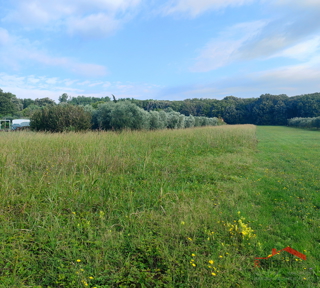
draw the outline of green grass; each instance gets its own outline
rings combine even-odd
[[[0,134],[0,287],[319,287],[320,220],[319,222],[319,159],[320,133],[284,127],[256,127],[252,125],[239,125],[149,132],[43,134],[28,132]],[[272,248],[281,249],[289,246],[307,255],[307,261],[301,261],[285,252],[266,260],[261,260],[261,268],[254,267],[254,258],[269,256]]]
[[[252,204],[257,213],[257,219],[255,227],[257,231],[257,236],[263,245],[264,251],[269,251],[273,248],[280,249],[289,246],[307,255],[307,261],[294,261],[292,257],[287,257],[286,262],[283,258],[290,255],[285,252],[271,258],[272,260],[263,260],[263,269],[259,269],[257,281],[262,287],[277,287],[281,284],[285,287],[319,287],[320,230],[319,206],[320,200],[320,183],[319,179],[320,161],[319,153],[320,143],[320,133],[316,131],[309,131],[285,127],[257,127],[257,134],[259,141],[256,167],[254,172],[249,178],[252,182]],[[264,283],[266,279],[269,283]]]

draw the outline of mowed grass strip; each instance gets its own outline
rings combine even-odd
[[[256,214],[256,221],[252,225],[256,232],[262,252],[256,257],[265,257],[271,254],[272,247],[279,250],[289,246],[306,255],[308,260],[304,261],[285,252],[281,253],[266,260],[261,260],[261,269],[257,269],[255,276],[255,287],[319,287],[320,265],[320,212],[320,132],[286,127],[267,127],[259,126],[257,130],[257,136],[259,140],[257,158],[254,171],[247,179],[252,182],[252,202],[252,214]],[[243,206],[243,210],[248,210]]]

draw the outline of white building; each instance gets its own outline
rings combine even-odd
[[[24,127],[29,127],[30,125],[30,120],[28,119],[16,119],[12,120],[12,130],[16,130],[17,128]]]

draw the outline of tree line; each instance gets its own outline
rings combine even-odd
[[[102,104],[125,102],[129,102],[134,104],[148,112],[154,111],[160,112],[170,108],[174,111],[187,116],[192,116],[212,118],[212,117],[221,118],[228,124],[245,124],[268,125],[287,125],[287,119],[299,117],[303,118],[320,116],[320,93],[308,94],[290,97],[284,94],[278,95],[264,94],[257,98],[239,98],[232,96],[228,96],[220,100],[199,98],[201,99],[188,99],[181,101],[151,100],[139,100],[131,98],[123,99],[118,99],[112,94],[112,99],[108,96],[99,98],[83,96],[71,97],[65,93],[59,97],[59,103],[88,107],[85,109],[97,109]],[[58,105],[54,101],[48,98],[36,99],[19,99],[10,92],[5,93],[0,88],[0,117],[8,116],[29,117],[37,110],[48,105]]]
[[[179,129],[203,126],[215,126],[225,124],[217,118],[199,117],[190,115],[186,116],[169,108],[164,111],[146,111],[135,104],[128,101],[114,102],[101,103],[96,109],[89,105],[83,106],[72,105],[67,103],[61,103],[58,105],[48,105],[37,110],[32,114],[30,126],[32,130],[37,131],[63,132],[68,131],[80,131],[92,129],[107,130],[111,130],[115,131],[127,129],[132,130],[140,130],[175,129]]]
[[[320,116],[320,93],[309,94],[291,97],[284,95],[276,95],[266,94],[262,95],[258,98],[239,98],[232,96],[228,96],[221,100],[211,99],[189,99],[181,101],[144,100],[134,100],[137,105],[147,111],[161,109],[168,107],[185,115],[190,115],[223,118],[226,123],[231,124],[244,124],[267,125],[287,125],[287,120],[296,117],[313,117]]]

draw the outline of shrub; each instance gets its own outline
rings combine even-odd
[[[163,129],[167,127],[167,113],[164,111],[160,111],[159,114],[160,122],[159,129]]]
[[[294,118],[288,119],[288,126],[303,128],[315,128],[319,129],[320,127],[320,117],[308,118],[296,117]]]
[[[178,129],[182,129],[185,128],[185,115],[181,114],[179,116],[177,127]]]
[[[150,125],[150,129],[152,130],[161,129],[161,121],[160,116],[158,111],[151,111],[149,112],[150,114],[150,120],[149,118]]]
[[[120,130],[124,129],[139,130],[143,129],[147,130],[166,129],[164,128],[173,129],[181,129],[190,127],[211,125],[215,126],[220,124],[217,118],[197,117],[183,115],[171,109],[166,109],[166,111],[153,111],[147,112],[136,105],[128,101],[121,101],[117,102],[109,102],[98,105],[97,110],[93,111],[92,116],[93,129],[114,130]]]
[[[100,128],[98,129],[108,130],[112,129],[112,126],[111,121],[112,115],[111,114],[116,104],[113,102],[107,102],[107,103],[99,105],[97,110],[93,114],[93,124],[94,128]]]
[[[144,129],[148,129],[149,125],[148,123],[144,123],[149,120],[146,114],[147,112],[140,108],[136,105],[130,102],[125,101],[123,102],[118,102],[114,107],[111,112],[111,120],[110,125],[116,130],[128,129],[137,130]]]
[[[31,117],[30,128],[34,131],[64,132],[65,131],[79,131],[86,130],[90,129],[91,125],[91,115],[89,112],[85,111],[83,107],[66,104],[59,104],[61,105],[50,106],[50,105],[42,107],[41,109],[35,111]]]
[[[190,116],[186,116],[185,119],[185,128],[191,128],[195,126],[195,119],[191,114]]]
[[[180,113],[178,112],[172,111],[167,113],[167,128],[172,129],[176,129],[178,128],[179,120]]]

